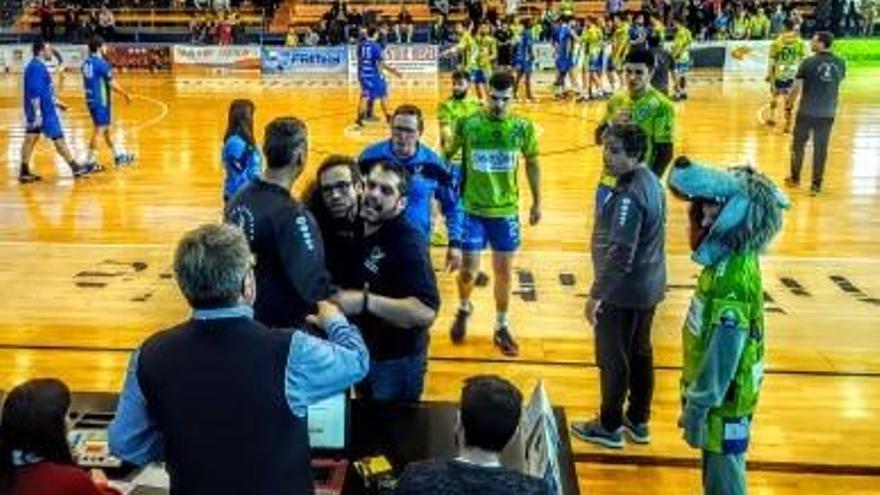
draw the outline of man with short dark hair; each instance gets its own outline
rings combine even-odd
[[[317,314],[308,320],[326,333],[328,340],[316,338],[303,331],[274,331],[253,320],[252,305],[256,290],[252,255],[242,231],[230,225],[204,225],[186,234],[178,244],[174,259],[175,278],[193,313],[189,320],[149,337],[132,356],[114,419],[109,428],[110,451],[120,459],[138,465],[165,461],[170,478],[170,492],[197,495],[275,495],[281,493],[313,494],[307,416],[308,406],[344,391],[367,373],[369,357],[358,329],[349,323],[333,303],[319,302]]]
[[[599,416],[591,421],[572,423],[572,433],[583,440],[614,448],[622,448],[625,444],[623,429],[635,443],[644,444],[651,442],[648,424],[654,383],[651,337],[651,328],[656,306],[664,297],[666,288],[665,235],[666,208],[664,191],[657,176],[647,169],[644,160],[648,145],[648,138],[640,127],[632,123],[612,124],[606,131],[604,142],[604,169],[615,177],[616,185],[604,202],[597,207],[591,244],[594,279],[585,308],[586,319],[595,329],[596,360],[600,371],[602,405]],[[628,395],[629,406],[624,415],[623,408]]]
[[[510,331],[508,318],[512,273],[512,262],[520,244],[519,196],[518,175],[520,156],[524,156],[527,178],[532,195],[532,203],[529,214],[529,223],[534,226],[540,221],[542,213],[541,206],[539,152],[534,127],[529,119],[509,114],[513,96],[514,77],[508,72],[497,72],[489,79],[489,95],[487,109],[457,122],[453,140],[445,150],[446,157],[454,156],[460,149],[462,153],[462,254],[461,262],[452,259],[448,266],[455,268],[461,265],[457,282],[459,299],[459,305],[450,333],[453,343],[462,343],[466,335],[467,321],[473,310],[470,298],[479,269],[481,253],[488,245],[492,250],[496,315],[493,342],[506,356],[518,356],[519,347]]]
[[[70,168],[73,178],[79,178],[96,170],[95,164],[79,164],[74,158],[65,140],[61,122],[57,109],[67,111],[67,106],[56,98],[53,81],[45,62],[52,60],[53,51],[48,43],[38,40],[33,43],[33,57],[24,70],[24,97],[23,106],[25,118],[25,134],[21,150],[21,160],[18,181],[23,184],[40,181],[42,177],[30,171],[30,163],[34,149],[42,133],[53,142],[56,152],[63,158]]]
[[[351,316],[362,329],[371,356],[370,373],[357,389],[361,395],[374,400],[417,402],[423,390],[429,337],[428,329],[435,319],[441,301],[424,235],[403,216],[407,206],[408,171],[405,167],[381,161],[375,163],[368,169],[360,209],[363,226],[362,235],[349,255],[354,265],[341,291],[333,297],[347,315]]]
[[[274,120],[266,127],[263,146],[267,166],[260,178],[251,182],[230,200],[225,213],[226,221],[239,226],[244,232],[257,259],[255,270],[258,291],[254,306],[255,318],[266,326],[277,328],[299,327],[318,301],[330,296],[329,276],[326,271],[322,238],[311,214],[297,201],[290,196],[290,190],[306,165],[308,152],[308,135],[306,125],[295,117],[283,117]]]
[[[396,493],[398,495],[419,495],[429,493],[436,495],[536,495],[550,494],[547,485],[540,479],[501,466],[501,453],[518,428],[522,409],[522,395],[513,384],[502,378],[491,375],[481,375],[467,379],[461,394],[459,415],[455,431],[456,443],[459,447],[459,456],[453,460],[429,460],[408,465],[403,472]]]
[[[801,63],[796,73],[794,86],[790,98],[792,103],[802,93],[793,134],[791,158],[791,172],[785,183],[790,187],[798,187],[803,163],[805,145],[811,133],[813,137],[813,174],[810,194],[816,195],[821,191],[830,135],[836,112],[840,85],[846,74],[846,66],[844,60],[832,53],[833,34],[823,31],[814,35],[811,44],[814,54]]]
[[[98,136],[101,135],[112,152],[114,157],[114,163],[117,167],[130,164],[135,158],[134,154],[125,152],[121,147],[117,147],[113,140],[110,130],[112,119],[111,92],[115,92],[124,98],[130,105],[131,97],[119,84],[113,76],[112,66],[106,59],[104,44],[100,38],[96,38],[89,42],[89,56],[84,62],[81,69],[85,91],[86,102],[94,127],[88,150],[87,162],[95,162],[95,156]]]

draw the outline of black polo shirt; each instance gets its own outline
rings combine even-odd
[[[225,216],[228,223],[237,225],[244,231],[256,260],[255,270],[257,293],[254,309],[254,318],[268,327],[281,328],[301,327],[307,314],[312,312],[314,304],[330,295],[330,278],[326,269],[323,243],[320,231],[311,215],[300,203],[293,199],[286,188],[257,179],[240,191],[228,204]]]
[[[435,310],[439,309],[440,299],[428,248],[421,233],[401,215],[395,219],[386,223],[374,234],[362,238],[353,249],[351,256],[357,261],[353,275],[344,288],[362,290],[365,283],[369,283],[369,293],[394,298],[415,297],[427,306]],[[363,314],[353,319],[360,327],[372,359],[379,361],[400,358],[426,352],[428,340],[428,327],[417,327],[406,329],[397,328],[372,314]]]

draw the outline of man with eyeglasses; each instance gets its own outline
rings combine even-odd
[[[650,84],[655,66],[655,58],[651,52],[644,50],[635,50],[626,55],[624,67],[626,90],[615,94],[607,103],[606,111],[595,134],[597,144],[601,144],[605,130],[612,124],[630,122],[639,126],[649,138],[644,162],[655,175],[661,179],[673,155],[673,137],[675,117],[674,107],[670,100]],[[607,171],[603,170],[596,196],[597,206],[604,202],[615,186],[617,179]]]
[[[414,105],[407,104],[397,107],[391,119],[391,137],[367,147],[357,159],[363,173],[377,162],[385,162],[401,166],[407,170],[411,177],[407,195],[407,205],[404,215],[421,233],[427,244],[431,236],[433,225],[433,199],[437,198],[446,221],[449,248],[448,257],[450,264],[456,267],[461,257],[460,250],[460,234],[457,228],[460,224],[457,192],[453,173],[441,156],[421,141],[421,137],[424,130],[424,122],[421,110]]]
[[[371,362],[368,376],[357,388],[364,398],[386,401],[417,402],[423,390],[429,336],[428,329],[435,319],[440,302],[436,281],[424,236],[404,216],[408,201],[409,172],[407,168],[389,162],[377,161],[368,167],[359,213],[362,220],[360,237],[348,254],[352,261],[351,272],[333,299],[361,328],[370,353]]]
[[[359,203],[363,189],[361,174],[355,158],[343,155],[334,154],[325,158],[317,170],[314,189],[306,194],[307,207],[314,217],[320,229],[325,249],[326,265],[334,284],[344,287],[352,273],[352,260],[349,255],[358,238],[361,222],[359,215]]]
[[[488,107],[479,113],[457,122],[453,139],[444,152],[447,157],[454,156],[460,149],[462,153],[462,241],[463,261],[458,278],[459,307],[450,332],[453,343],[461,343],[465,338],[468,319],[473,310],[470,299],[480,262],[480,252],[490,245],[493,251],[494,292],[496,309],[496,321],[493,342],[506,356],[516,356],[520,350],[509,329],[508,312],[510,297],[512,262],[520,242],[518,169],[521,154],[525,159],[527,176],[532,196],[529,220],[532,226],[541,220],[540,170],[538,160],[538,146],[533,124],[529,120],[509,113],[513,95],[514,77],[508,72],[497,72],[490,77]]]

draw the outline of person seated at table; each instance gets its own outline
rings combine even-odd
[[[459,456],[453,460],[431,460],[410,464],[404,470],[395,493],[401,495],[430,493],[434,495],[549,495],[549,489],[543,480],[501,466],[501,453],[518,428],[522,407],[522,395],[516,387],[505,379],[492,375],[481,375],[466,379],[461,395],[459,416],[455,431],[456,443],[459,447]]]
[[[4,403],[0,423],[0,493],[7,495],[119,495],[118,491],[107,486],[107,479],[100,471],[94,470],[91,476],[76,465],[67,440],[66,418],[71,402],[70,390],[64,383],[56,379],[36,379],[21,384],[9,392]]]
[[[335,304],[318,301],[318,316],[310,315],[306,321],[326,333],[327,341],[300,331],[271,330],[253,319],[252,305],[255,295],[254,260],[243,232],[234,226],[208,224],[186,233],[178,245],[173,264],[176,281],[193,311],[188,321],[149,337],[132,356],[115,417],[109,428],[110,450],[119,458],[138,465],[164,460],[170,477],[171,493],[191,495],[275,495],[283,493],[313,494],[307,415],[309,405],[344,391],[366,375],[370,359],[359,329],[347,321]]]

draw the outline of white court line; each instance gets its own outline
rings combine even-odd
[[[165,102],[149,97],[141,95],[132,95],[132,99],[140,99],[154,104],[160,107],[161,111],[159,115],[132,128],[131,131],[140,131],[158,123],[164,119],[169,114],[169,107]]]

